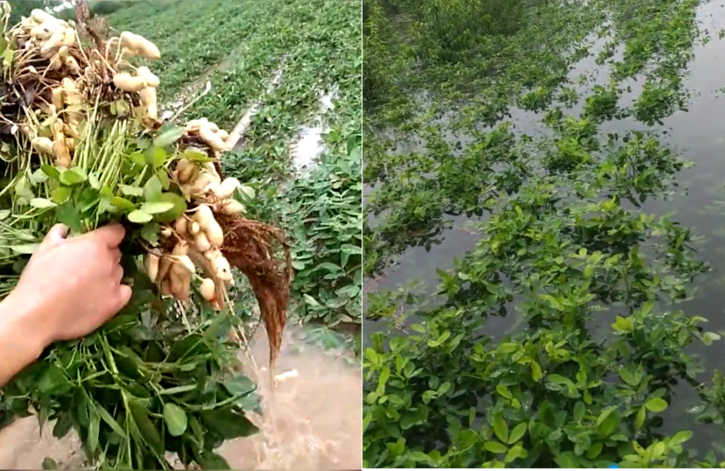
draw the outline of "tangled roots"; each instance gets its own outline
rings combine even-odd
[[[289,247],[281,231],[276,228],[262,222],[246,219],[238,215],[215,214],[216,219],[224,231],[224,246],[220,249],[231,265],[240,269],[249,280],[260,308],[261,316],[267,332],[270,348],[270,370],[274,370],[274,366],[281,347],[283,331],[286,323],[286,314],[290,291],[290,287],[293,275]],[[284,268],[275,256],[280,247],[284,256]]]

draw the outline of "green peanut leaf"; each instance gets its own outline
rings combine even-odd
[[[542,379],[543,375],[540,365],[535,361],[532,361],[530,367],[531,365],[532,378],[535,382],[539,382]]]
[[[680,444],[685,442],[691,439],[694,433],[690,431],[680,431],[670,438],[669,445],[671,446]]]
[[[512,394],[509,389],[509,388],[504,385],[500,384],[499,383],[496,387],[497,392],[502,396],[505,398],[510,399],[512,398]]]
[[[50,200],[42,198],[34,198],[30,200],[30,205],[36,208],[40,209],[44,209],[51,208],[56,206],[56,203]]]
[[[489,451],[497,454],[504,453],[507,451],[507,447],[504,445],[498,442],[493,441],[491,442],[487,442],[484,444],[484,448]]]
[[[142,403],[132,398],[128,403],[133,420],[141,436],[149,446],[152,449],[159,454],[164,454],[164,449],[161,437],[158,430],[150,418],[148,411]]]
[[[76,185],[86,181],[87,177],[86,172],[79,168],[71,168],[73,169],[68,169],[60,173],[59,179],[61,183],[65,185],[70,186]]]
[[[139,211],[147,213],[151,215],[160,214],[164,213],[170,210],[174,207],[174,204],[170,202],[165,202],[155,201],[153,202],[147,202],[142,204]]]
[[[660,398],[651,398],[646,402],[645,407],[652,412],[658,413],[664,411],[668,406],[667,402]]]
[[[153,218],[153,216],[147,212],[140,210],[134,210],[127,215],[128,220],[133,223],[142,224],[151,221]]]
[[[148,179],[143,188],[143,193],[144,199],[148,202],[158,201],[163,191],[163,186],[161,181],[157,175],[153,175]]]
[[[187,416],[184,410],[174,403],[165,403],[163,413],[164,421],[170,434],[176,437],[183,435],[187,428],[188,422]]]
[[[505,420],[501,414],[497,414],[493,421],[493,426],[494,432],[500,441],[507,444],[509,433],[508,425]]]
[[[513,444],[519,441],[523,437],[527,430],[527,423],[521,423],[514,427],[510,434],[508,438],[508,444]]]

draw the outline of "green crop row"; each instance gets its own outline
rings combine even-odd
[[[136,5],[116,12],[108,17],[108,24],[118,31],[131,30],[148,38],[158,46],[162,53],[162,58],[151,65],[164,84],[160,102],[166,103],[175,98],[179,92],[199,79],[210,79],[213,89],[187,112],[187,118],[204,116],[225,128],[231,128],[254,102],[262,98],[265,104],[253,119],[246,146],[266,157],[285,157],[300,125],[309,121],[320,111],[319,94],[336,91],[334,118],[329,119],[333,128],[341,120],[359,122],[361,110],[361,32],[359,3],[352,0],[317,0],[302,2],[284,0],[227,2],[220,0],[212,0],[201,3],[188,0],[162,0],[157,2],[141,1]],[[280,83],[266,96],[266,90],[278,70],[283,71]]]

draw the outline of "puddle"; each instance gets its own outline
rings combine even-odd
[[[258,436],[225,443],[219,450],[234,469],[360,469],[362,452],[362,382],[360,366],[350,367],[345,360],[348,355],[333,356],[318,347],[293,338],[294,327],[287,329],[282,353],[277,361],[276,375],[297,370],[298,375],[279,382],[273,393],[270,389],[267,370],[261,371],[255,380],[259,386],[265,417],[260,421],[253,419],[262,431]],[[253,355],[260,367],[266,366],[268,353],[266,338],[258,334],[252,349]]]
[[[297,141],[292,147],[291,157],[294,168],[300,174],[311,171],[314,167],[318,158],[322,153],[324,149],[324,145],[322,135],[329,130],[323,121],[323,117],[326,112],[334,108],[333,100],[337,97],[337,89],[333,89],[332,91],[324,93],[320,91],[319,98],[320,111],[318,115],[311,125],[302,127]]]

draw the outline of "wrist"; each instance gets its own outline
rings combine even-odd
[[[0,302],[0,334],[4,337],[2,341],[15,346],[15,351],[23,357],[32,357],[30,361],[37,359],[51,342],[41,316],[42,308],[31,299],[24,299],[16,296],[12,293]]]

